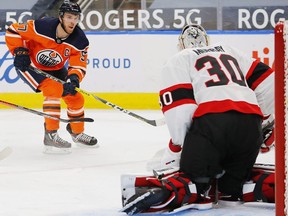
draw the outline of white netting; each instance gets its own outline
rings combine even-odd
[[[288,138],[288,106],[288,92],[287,94],[288,88],[288,21],[286,21],[288,20],[284,21],[283,33],[284,45],[284,65],[285,83],[284,87],[285,109],[285,141],[286,139],[285,148],[285,191],[284,198],[285,202],[284,209],[285,215],[288,215],[288,207],[287,209],[288,201],[288,179],[287,181],[288,173],[288,142],[287,144]]]

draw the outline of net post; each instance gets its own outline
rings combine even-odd
[[[276,206],[275,210],[276,212],[276,216],[286,216],[285,201],[285,167],[285,113],[285,71],[284,64],[285,60],[284,41],[284,36],[283,38],[284,30],[284,21],[279,21],[276,25],[274,30],[275,62],[275,168],[275,200]]]

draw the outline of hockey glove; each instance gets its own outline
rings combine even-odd
[[[65,96],[69,94],[74,95],[78,92],[75,89],[75,87],[79,88],[79,79],[77,75],[75,74],[71,74],[70,76],[69,74],[66,80],[66,82],[67,83],[63,84],[63,92],[62,96]]]
[[[166,148],[159,150],[147,164],[147,170],[149,171],[157,169],[164,169],[172,167],[175,168],[179,168],[180,159],[182,147],[178,145],[174,145],[172,142],[172,140],[170,140],[168,149]]]
[[[19,47],[14,50],[14,64],[15,68],[16,68],[23,72],[27,70],[28,70],[29,64],[30,66],[31,62],[29,54],[29,50],[27,48],[21,47]]]
[[[262,125],[263,137],[263,142],[261,146],[261,153],[265,153],[270,151],[270,149],[274,147],[274,120],[270,121],[272,122],[268,121]]]

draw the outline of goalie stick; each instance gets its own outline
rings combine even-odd
[[[87,96],[92,97],[98,101],[102,102],[102,103],[115,109],[131,116],[137,119],[145,122],[153,126],[160,126],[165,124],[165,120],[164,119],[152,120],[147,119],[132,112],[117,105],[112,103],[93,94],[81,89],[77,87],[75,87],[75,90]],[[53,80],[60,83],[65,84],[65,82],[64,81],[53,76],[39,69],[38,69],[31,66],[29,68],[35,72]]]
[[[275,164],[267,164],[259,163],[255,163],[253,167],[255,169],[261,169],[269,171],[275,171]]]
[[[0,102],[1,104],[9,106],[15,108],[32,113],[37,115],[46,117],[51,119],[58,120],[62,122],[68,123],[73,122],[93,122],[95,121],[91,118],[84,118],[66,119],[59,118],[55,116],[54,116],[38,111],[25,107],[11,103],[6,101],[0,100]]]

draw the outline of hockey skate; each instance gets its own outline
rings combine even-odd
[[[71,136],[73,141],[81,147],[95,147],[97,143],[97,139],[94,137],[88,135],[84,133],[74,134],[72,131],[70,124],[69,125],[68,123],[66,128],[68,132],[69,132]]]
[[[56,130],[52,131],[45,131],[44,142],[44,148],[43,152],[48,154],[50,153],[55,154],[53,153],[66,154],[71,153],[71,143],[70,143],[67,141],[66,141],[59,136]]]

